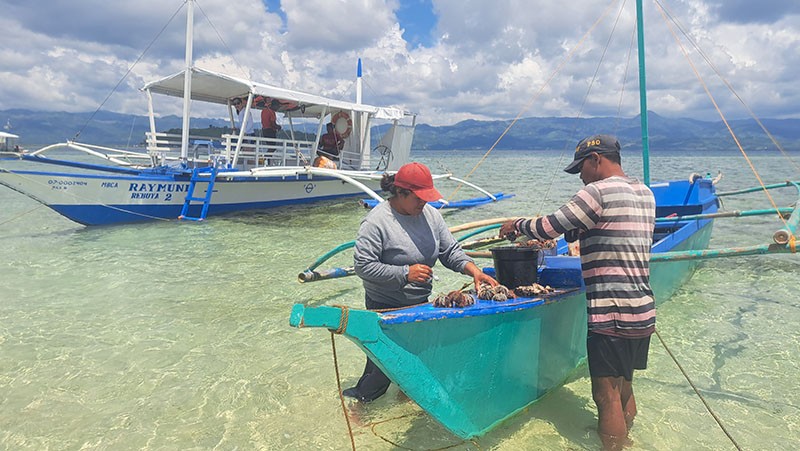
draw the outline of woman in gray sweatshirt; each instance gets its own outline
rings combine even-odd
[[[355,244],[354,260],[356,274],[363,280],[366,308],[372,310],[399,308],[427,302],[432,290],[433,267],[438,259],[447,268],[473,277],[476,288],[481,283],[498,284],[493,278],[483,273],[464,252],[449,230],[439,211],[426,203],[442,199],[441,194],[434,188],[431,173],[425,165],[418,163],[409,163],[400,168],[394,176],[384,175],[381,184],[381,189],[392,194],[387,202],[379,203],[362,221]],[[384,395],[391,382],[371,360],[367,359],[366,367],[356,386],[345,390],[343,394],[366,403]]]

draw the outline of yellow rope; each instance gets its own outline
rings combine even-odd
[[[732,129],[726,118],[709,89],[704,79],[691,59],[686,49],[675,32],[672,24],[668,19],[668,15],[665,11],[660,2],[656,0],[656,4],[667,27],[668,28],[698,80],[702,86],[735,143],[745,159],[759,183],[771,204],[778,214],[785,227],[789,228],[786,220],[780,215],[779,208],[770,193],[757,170],[744,149],[735,133]]]
[[[333,305],[341,309],[340,319],[338,328],[331,332],[337,334],[343,334],[347,327],[349,318],[349,307],[342,305]]]
[[[796,253],[796,239],[795,235],[790,235],[790,236],[788,244],[790,249],[792,253]]]
[[[672,20],[681,31],[686,38],[698,52],[702,58],[706,61],[709,67],[716,73],[719,78],[738,100],[769,138],[776,147],[795,168],[800,172],[800,166],[785,150],[770,131],[766,127],[746,102],[741,97],[728,80],[724,77],[722,73],[709,59],[699,46],[685,30],[678,24],[673,15],[667,6],[661,4],[659,0],[655,0],[657,6],[664,9],[669,17],[673,18]]]

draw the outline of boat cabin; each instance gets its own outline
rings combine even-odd
[[[200,136],[171,135],[156,131],[156,120],[153,110],[153,93],[183,98],[186,80],[184,71],[150,83],[141,89],[148,95],[150,129],[146,137],[148,151],[155,165],[165,165],[178,160],[190,168],[213,165],[217,167],[240,170],[268,167],[291,167],[320,165],[318,155],[328,156],[329,167],[348,170],[396,170],[409,154],[415,126],[415,115],[396,108],[377,107],[360,103],[337,100],[263,84],[194,67],[190,73],[191,100],[221,105],[226,109],[232,131],[222,135],[219,139]],[[260,131],[261,111],[270,108],[282,120],[281,131],[276,137],[264,137]],[[338,159],[320,152],[321,141],[328,124],[332,124],[339,150]],[[371,128],[380,121],[389,124],[376,146],[372,144]],[[253,132],[248,133],[247,127],[240,127],[236,106],[239,102],[248,105],[240,122],[256,124]],[[183,126],[191,128],[186,120]]]
[[[18,143],[19,136],[10,133],[4,132],[0,132],[0,152],[18,152],[20,151]]]

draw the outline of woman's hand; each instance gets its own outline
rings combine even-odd
[[[426,265],[422,264],[415,264],[409,266],[409,269],[407,277],[409,283],[430,283],[433,277],[433,272],[432,268]]]
[[[481,283],[486,283],[492,286],[496,286],[500,284],[496,280],[488,275],[478,268],[475,264],[470,262],[466,265],[464,269],[464,273],[473,277],[473,281],[477,290]]]
[[[500,284],[495,279],[488,275],[482,272],[481,272],[473,276],[474,282],[476,289],[479,287],[481,283],[485,283],[490,285],[493,287]]]

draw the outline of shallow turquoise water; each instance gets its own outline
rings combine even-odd
[[[297,284],[296,274],[333,246],[352,239],[365,212],[351,200],[332,202],[313,209],[294,207],[236,217],[212,218],[201,224],[169,222],[94,228],[80,227],[14,192],[0,186],[0,422],[0,449],[349,449],[350,443],[338,398],[329,334],[320,330],[296,330],[287,325],[292,303],[362,305],[363,292],[356,278],[308,284]],[[800,441],[800,331],[800,303],[795,290],[800,258],[784,255],[706,261],[686,286],[659,309],[658,331],[736,441],[746,449],[795,449]],[[733,448],[657,339],[653,339],[648,370],[638,373],[634,384],[640,409],[632,435],[635,449],[729,449]],[[580,370],[568,384],[474,443],[462,443],[454,449],[598,449],[595,411],[585,368]],[[568,162],[558,152],[495,152],[470,179],[495,191],[515,192],[517,197],[499,204],[445,214],[450,225],[486,218],[549,213],[580,186],[580,181],[558,171]],[[361,411],[353,432],[358,449],[397,449],[385,439],[407,449],[432,449],[461,443],[392,388],[387,395]],[[720,191],[758,184],[737,153],[717,153],[698,158],[669,153],[653,157],[653,180],[686,177],[692,172],[723,172]],[[779,225],[772,219],[716,220],[712,247],[766,243]],[[448,170],[462,177],[480,160],[480,152],[429,152],[416,155],[438,172]],[[364,362],[360,350],[343,338],[336,339],[341,382],[348,387],[358,379]],[[755,155],[753,161],[768,183],[797,177],[797,167],[779,155]],[[728,209],[767,208],[763,193],[725,201]],[[465,279],[439,267],[438,292],[459,287]],[[632,176],[641,173],[637,159],[625,157],[624,165]],[[787,191],[777,196],[780,207],[796,201],[796,194]],[[345,252],[332,263],[347,266],[351,254]]]

